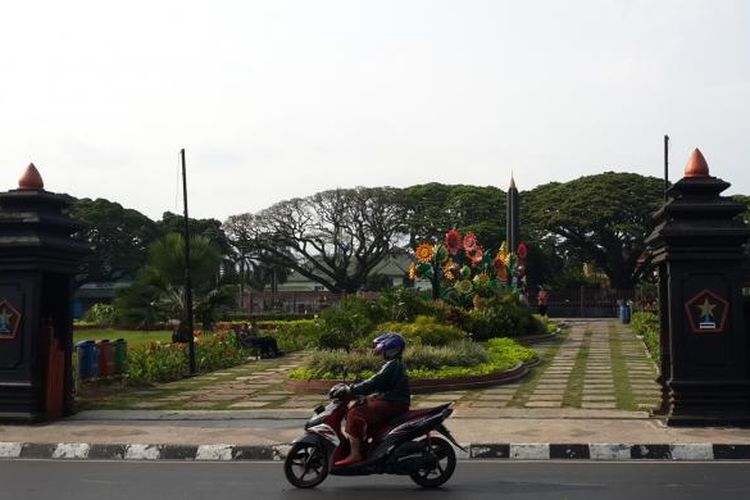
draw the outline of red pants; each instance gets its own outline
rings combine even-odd
[[[388,401],[380,399],[373,399],[367,401],[363,404],[355,406],[349,410],[346,420],[346,433],[356,439],[365,440],[369,431],[375,429],[409,410],[409,402]]]

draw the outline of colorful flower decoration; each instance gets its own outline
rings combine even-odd
[[[437,263],[442,264],[449,260],[449,253],[445,246],[441,244],[434,245],[434,252]]]
[[[463,295],[467,295],[471,292],[473,287],[471,281],[465,279],[459,281],[455,284],[455,288],[457,292]]]
[[[518,257],[522,260],[525,260],[527,256],[528,252],[528,250],[526,244],[522,242],[518,245],[517,252]]]
[[[462,238],[460,234],[456,229],[452,229],[446,233],[445,238],[445,245],[450,255],[457,255],[461,249],[462,242]]]
[[[484,251],[482,247],[477,245],[471,249],[466,251],[467,256],[473,265],[477,265],[481,263],[483,259],[484,255]]]
[[[483,287],[489,285],[490,281],[490,276],[484,273],[479,273],[481,274],[477,274],[474,278],[473,281],[476,286]]]
[[[433,247],[428,243],[421,243],[417,248],[415,253],[417,261],[421,263],[427,263],[431,261],[433,256]]]
[[[477,240],[476,235],[472,232],[468,232],[464,237],[463,242],[464,250],[468,252],[477,246]]]
[[[505,241],[497,251],[485,250],[478,242],[475,234],[470,232],[463,235],[456,229],[452,229],[444,235],[444,241],[436,244],[424,242],[416,246],[414,262],[409,266],[408,275],[410,280],[421,279],[430,281],[434,299],[441,299],[462,307],[478,307],[483,299],[491,296],[496,290],[505,289],[521,294],[525,284],[527,250],[526,243],[521,243],[513,254]]]

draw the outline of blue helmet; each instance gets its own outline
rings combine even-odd
[[[402,354],[406,346],[406,343],[403,337],[396,333],[388,332],[376,337],[373,341],[373,348],[377,354],[383,354],[385,359],[392,359]]]

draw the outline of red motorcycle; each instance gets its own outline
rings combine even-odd
[[[456,456],[451,443],[465,452],[442,423],[452,414],[451,403],[431,408],[409,411],[383,426],[371,431],[367,440],[362,444],[364,460],[353,464],[336,467],[335,462],[349,455],[349,443],[342,432],[342,421],[345,417],[350,404],[363,404],[364,397],[355,397],[340,389],[343,384],[338,384],[329,391],[330,403],[316,407],[314,414],[305,426],[305,434],[294,441],[285,461],[284,470],[288,481],[297,488],[312,488],[323,482],[329,474],[346,476],[380,474],[408,475],[418,485],[429,488],[435,488],[445,483],[453,474],[456,464]],[[447,440],[432,434],[433,433],[442,434]]]

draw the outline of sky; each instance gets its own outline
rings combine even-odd
[[[116,201],[158,220],[165,210],[180,211],[179,149],[186,148],[191,216],[223,220],[230,215],[261,210],[281,200],[309,195],[321,190],[359,186],[404,186],[430,182],[507,186],[512,171],[520,190],[611,170],[663,176],[663,134],[670,134],[671,178],[678,178],[693,147],[702,149],[712,173],[734,184],[728,193],[750,193],[750,2],[742,0],[578,1],[382,0],[150,1],[23,1],[0,2],[0,189],[12,189],[29,161],[40,168],[47,190]]]

